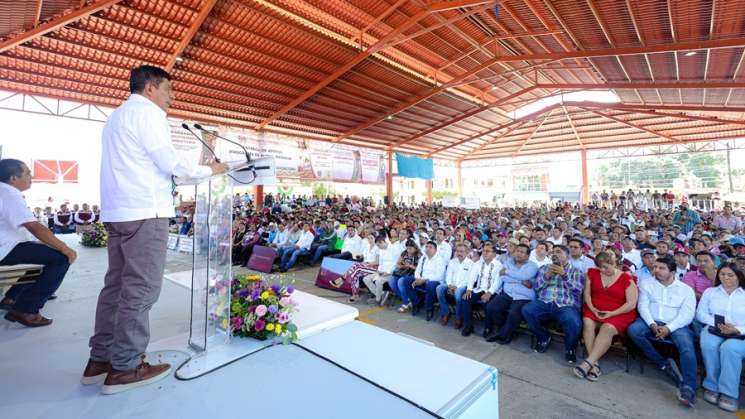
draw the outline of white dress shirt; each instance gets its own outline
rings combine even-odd
[[[436,255],[442,259],[443,266],[447,266],[452,256],[452,248],[451,244],[446,241],[448,240],[443,240],[442,242],[437,244],[437,251]]]
[[[478,262],[474,263],[471,269],[471,273],[467,289],[476,293],[483,292],[488,292],[495,295],[501,284],[499,280],[499,276],[503,266],[496,258],[490,263],[486,263],[482,257]]]
[[[277,248],[285,247],[288,243],[289,237],[287,230],[283,230],[285,231],[277,231],[277,232],[272,242],[272,244],[276,245]]]
[[[632,250],[628,252],[622,251],[622,255],[624,259],[627,259],[634,264],[637,270],[641,268],[643,265],[640,252],[638,249],[632,249]]]
[[[348,236],[344,238],[341,253],[348,252],[352,254],[355,257],[363,255],[363,246],[362,239],[357,233],[353,236]]]
[[[0,181],[0,261],[5,258],[18,243],[28,241],[27,231],[22,225],[36,220],[32,212],[28,207],[26,202],[23,196],[19,190],[12,186]]]
[[[431,258],[425,254],[419,259],[417,267],[414,274],[414,278],[422,278],[431,281],[437,281],[441,282],[444,280],[445,270],[445,266],[442,262],[442,259],[438,256],[436,254]]]
[[[209,167],[192,164],[180,158],[173,147],[169,125],[165,112],[153,102],[141,95],[134,94],[111,114],[103,129],[102,141],[101,178],[101,222],[121,222],[155,218],[169,218],[175,216],[171,176],[208,177],[212,172]]]
[[[552,264],[552,260],[550,256],[546,255],[542,261],[537,260],[537,255],[536,255],[534,250],[531,254],[531,255],[529,260],[533,262],[540,268],[546,265]]]
[[[710,288],[704,291],[698,306],[696,313],[697,320],[708,326],[714,326],[715,322],[714,315],[724,315],[725,323],[734,325],[738,329],[740,334],[745,334],[745,290],[739,287],[734,290],[731,294],[728,295],[721,283],[719,286]]]
[[[56,213],[53,218],[55,226],[59,226],[63,227],[71,225],[73,222],[73,214],[69,212],[67,213]],[[67,221],[63,222],[60,218],[60,216],[68,216]]]
[[[379,257],[378,272],[382,274],[391,274],[395,268],[397,262],[401,252],[398,252],[398,249],[391,245],[387,245],[389,246],[385,249],[379,249]]]
[[[462,261],[455,257],[449,261],[446,271],[445,284],[454,286],[458,288],[468,285],[468,281],[470,277],[472,268],[475,263],[467,257]]]
[[[638,306],[638,312],[647,325],[663,321],[671,332],[689,325],[693,320],[696,310],[696,301],[693,289],[675,278],[670,285],[664,286],[657,280],[645,282],[642,286]]]
[[[297,248],[309,250],[313,242],[314,238],[314,234],[308,231],[303,231],[303,232],[295,245],[299,247]]]
[[[371,246],[366,242],[362,244],[364,248],[363,253],[363,262],[369,264],[378,264],[379,251],[380,249],[374,244]]]

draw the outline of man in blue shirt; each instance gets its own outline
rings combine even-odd
[[[688,202],[681,202],[679,207],[679,211],[675,212],[673,219],[673,224],[680,226],[682,233],[687,235],[693,230],[695,225],[701,223],[700,217],[698,213],[688,208]]]
[[[499,278],[500,284],[498,288],[498,294],[486,305],[486,328],[484,334],[487,341],[503,344],[509,343],[522,318],[522,309],[524,305],[534,300],[533,281],[538,271],[538,265],[529,260],[530,248],[527,244],[518,244],[515,249],[513,257],[506,260]]]

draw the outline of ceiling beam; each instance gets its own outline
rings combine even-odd
[[[495,143],[499,140],[506,137],[516,130],[520,128],[524,125],[530,121],[525,120],[519,122],[508,129],[508,130],[501,134],[499,136],[489,140],[483,144],[480,145],[476,148],[468,152],[469,156],[474,153],[477,153],[483,150],[487,147]]]
[[[493,58],[483,63],[470,71],[456,77],[452,80],[435,88],[422,93],[407,100],[383,114],[378,115],[368,120],[354,128],[343,133],[335,138],[334,141],[338,142],[342,140],[374,125],[384,120],[388,117],[403,111],[413,106],[438,94],[451,87],[451,84],[455,84],[480,72],[495,64],[499,58]]]
[[[358,40],[363,43],[364,37],[366,32],[371,29],[392,13],[401,6],[401,5],[410,0],[398,0],[397,2],[389,6],[383,13],[379,15],[371,22],[361,29],[359,34],[359,38],[353,37],[352,40]]]
[[[576,139],[581,148],[581,149],[585,149],[585,146],[582,141],[574,124],[570,115],[565,106],[562,106],[562,108]]]
[[[177,46],[175,50],[168,60],[165,69],[169,72],[172,70],[178,59],[197,33],[205,20],[209,15],[217,2],[217,0],[207,0],[203,7],[190,26],[187,32]]]
[[[451,119],[447,120],[421,132],[398,141],[391,146],[393,148],[398,147],[411,142],[417,139],[450,126],[478,114],[512,99],[513,98],[521,96],[533,90],[534,86],[532,86],[514,93],[489,104],[482,106]]]
[[[616,117],[593,109],[580,107],[580,108],[597,115],[617,122],[653,135],[657,137],[666,139],[672,142],[678,143],[683,140],[681,140],[651,129],[647,128],[643,126],[634,124]]]
[[[417,22],[430,14],[429,10],[422,10],[409,18],[399,26],[392,30],[377,42],[365,50],[359,53],[353,58],[296,98],[260,122],[256,127],[257,130],[261,130],[295,107],[302,103],[322,89],[377,52],[387,47],[397,36],[417,23]]]
[[[679,105],[675,104],[671,105],[642,105],[615,103],[588,102],[580,101],[565,101],[562,103],[566,106],[602,108],[609,109],[623,109],[631,111],[638,109],[651,110],[695,111],[704,112],[745,112],[745,107],[738,107],[728,106],[730,107],[716,106],[686,105]]]
[[[489,4],[495,4],[499,1],[491,0],[448,0],[444,1],[431,1],[427,3],[427,7],[431,10],[435,12],[441,12],[443,11],[461,8],[470,7]]]
[[[482,137],[495,133],[500,130],[504,129],[519,123],[519,121],[511,121],[509,122],[467,137],[463,139],[447,145],[438,148],[428,153],[425,157],[430,157],[434,154],[453,148]]]
[[[34,14],[34,22],[33,27],[34,27],[38,26],[40,21],[42,8],[43,4],[43,0],[37,0],[36,6]]]
[[[562,52],[564,53],[546,53],[519,55],[503,55],[499,57],[499,61],[522,61],[545,60],[561,60],[579,58],[591,58],[646,54],[662,53],[708,49],[717,49],[736,48],[745,46],[745,38],[741,37],[739,38],[732,38],[708,40],[679,42],[665,44],[641,46],[612,48],[589,50]]]
[[[660,112],[656,110],[656,107],[652,106],[654,109],[644,109],[625,107],[616,107],[615,105],[603,106],[604,109],[615,110],[622,110],[634,113],[664,117],[677,118],[682,119],[717,123],[722,124],[740,125],[745,127],[745,121],[719,118],[714,116],[707,116],[693,115],[681,112],[677,113],[670,113]]]
[[[641,32],[635,15],[630,0],[625,0],[626,9],[629,14],[633,26],[636,34],[637,38],[642,46],[645,46],[646,44],[645,40]],[[648,54],[644,54],[645,63],[652,82],[656,82],[654,74]],[[659,90],[655,89],[655,92],[658,98],[659,103],[665,103],[661,96]]]
[[[549,110],[541,121],[531,132],[528,136],[522,143],[518,149],[518,150],[513,153],[512,156],[513,157],[520,153],[530,140],[540,129],[552,114],[554,109]]]
[[[123,0],[99,0],[82,7],[81,7],[66,14],[39,25],[32,29],[19,34],[4,41],[0,42],[0,53],[5,52],[19,45],[56,30],[68,24],[76,21],[122,1]]]
[[[562,89],[566,90],[573,89],[591,90],[604,89],[710,89],[719,88],[723,89],[738,88],[745,88],[745,82],[738,82],[726,80],[722,81],[718,81],[708,80],[710,81],[690,82],[663,82],[659,81],[653,82],[620,82],[592,83],[562,83],[552,84],[540,83],[535,86],[536,88],[553,89]]]

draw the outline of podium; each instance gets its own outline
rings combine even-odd
[[[180,186],[194,186],[195,207],[193,221],[193,242],[191,278],[182,278],[175,280],[191,289],[189,326],[186,351],[191,358],[176,371],[176,377],[182,379],[195,378],[233,361],[256,349],[257,345],[249,340],[242,340],[253,344],[229,345],[231,339],[230,324],[230,316],[232,268],[232,242],[233,186],[237,177],[246,178],[247,171],[253,163],[243,162],[228,162],[229,173],[203,178],[176,177],[173,182]],[[174,348],[179,346],[183,347],[183,336],[178,336],[168,341],[159,342],[158,346]]]

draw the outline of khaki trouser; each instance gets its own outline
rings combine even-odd
[[[107,246],[109,267],[104,280],[104,286],[99,295],[96,312],[94,333],[89,342],[92,360],[104,362],[110,361],[115,370],[131,370],[141,363],[140,355],[144,354],[150,339],[149,320],[149,310],[158,299],[161,289],[166,258],[169,219],[158,218],[126,222],[104,223],[109,235]]]
[[[382,297],[384,284],[390,279],[391,275],[378,272],[367,275],[363,277],[363,281],[372,294],[375,296],[376,301],[380,302]]]

